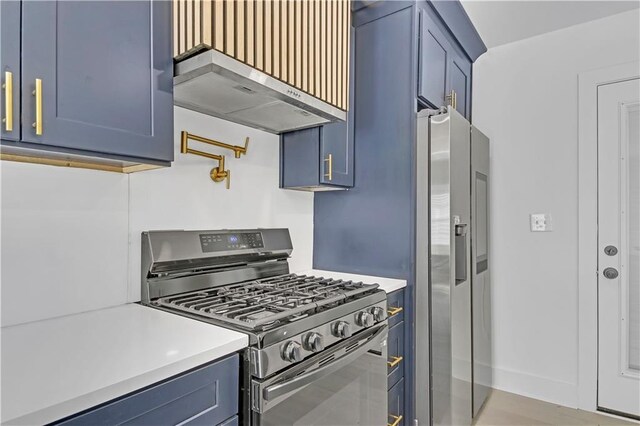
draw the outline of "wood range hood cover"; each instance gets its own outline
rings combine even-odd
[[[346,119],[348,102],[350,28],[351,24],[350,2],[342,0],[174,0],[174,54],[175,60],[174,101],[176,105],[277,134]]]

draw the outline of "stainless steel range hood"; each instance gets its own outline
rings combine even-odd
[[[174,83],[174,104],[189,109],[277,134],[287,131],[311,127],[335,121],[346,121],[346,112],[247,65],[221,52],[211,49],[176,64]]]

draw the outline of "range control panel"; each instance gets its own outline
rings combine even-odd
[[[199,236],[203,253],[222,251],[237,250],[257,248],[263,248],[264,246],[261,232],[242,232],[240,233],[218,233],[200,234]]]

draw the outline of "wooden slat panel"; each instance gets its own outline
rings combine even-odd
[[[350,21],[351,17],[349,0],[173,0],[173,23],[174,27],[173,52],[176,57],[183,57],[202,45],[216,49],[342,109],[347,109],[349,98]]]
[[[186,17],[184,16],[185,12],[185,7],[184,0],[177,0],[178,4],[177,9],[178,7],[178,13],[180,24],[178,29],[179,31],[179,52],[186,52]]]
[[[284,81],[288,81],[289,74],[288,69],[289,71],[289,53],[288,44],[289,40],[288,27],[288,6],[286,0],[280,0],[279,3],[281,20],[280,33],[281,59],[280,60],[281,74],[280,78]]]
[[[327,100],[327,38],[328,34],[327,17],[327,0],[321,2],[321,20],[320,24],[321,42],[321,88],[320,99]]]
[[[236,22],[235,37],[236,43],[235,41],[236,58],[241,61],[246,62],[246,52],[245,47],[246,39],[245,4],[245,0],[235,0],[235,14]]]
[[[264,29],[265,33],[264,37],[265,51],[265,72],[269,74],[273,73],[273,51],[272,22],[272,0],[264,0]]]
[[[339,1],[337,4],[337,22],[336,26],[337,46],[336,52],[337,60],[336,75],[337,79],[335,104],[341,107],[341,102],[343,86],[343,59],[342,54],[344,37],[343,36],[344,21],[343,12],[343,2]]]
[[[186,21],[186,26],[185,49],[189,50],[193,48],[193,11],[192,7],[193,1],[191,0],[187,0],[183,2]]]
[[[350,79],[349,78],[351,70],[350,67],[350,55],[353,53],[350,51],[351,43],[350,39],[351,37],[351,15],[350,2],[345,0],[345,11],[346,21],[344,24],[344,30],[346,34],[346,39],[344,43],[345,48],[344,59],[344,65],[345,73],[343,77],[345,88],[343,92],[343,96],[342,109],[347,110],[349,105],[349,94],[350,88],[349,83]]]
[[[255,64],[255,0],[246,0],[245,9],[245,21],[246,19],[245,28],[246,32],[245,47],[246,53],[245,62],[253,67]]]
[[[173,23],[173,52],[175,58],[181,53],[179,42],[180,44],[180,29],[181,27],[178,4],[179,6],[179,0],[174,0],[172,5]]]
[[[213,23],[214,21],[213,44],[215,49],[224,52],[225,26],[224,0],[214,0],[214,10]]]
[[[302,0],[293,0],[295,11],[295,58],[296,56],[295,64],[295,86],[298,88],[302,88],[303,83],[302,80],[302,67],[303,69],[302,60],[303,53],[302,50],[302,15],[301,11],[302,7]]]
[[[272,65],[273,69],[272,73],[274,77],[279,78],[281,77],[281,45],[280,10],[280,0],[274,0],[272,7],[273,23],[272,27],[273,41],[273,63]]]
[[[255,29],[256,37],[255,54],[256,56],[255,65],[257,69],[264,70],[264,0],[256,0],[255,5],[256,5],[255,14]]]
[[[300,26],[301,30],[301,71],[302,77],[301,86],[300,86],[303,91],[308,92],[309,73],[308,72],[309,52],[308,43],[309,45],[308,7],[308,0],[301,0],[301,22]]]
[[[225,35],[224,52],[230,56],[235,57],[236,49],[235,50],[236,44],[236,27],[235,18],[236,0],[224,0],[225,15],[225,19],[224,23],[225,27]]]
[[[321,0],[314,0],[314,63],[315,89],[313,94],[317,97],[321,97],[321,28]]]
[[[331,0],[332,8],[332,45],[331,49],[332,57],[331,68],[332,90],[330,101],[332,104],[336,104],[337,99],[338,75],[337,71],[338,65],[338,54],[338,46],[337,48],[338,40],[337,34],[338,22],[338,14],[337,16],[338,2],[335,0]]]
[[[289,36],[288,47],[289,53],[288,62],[289,66],[288,75],[288,81],[291,85],[295,86],[296,82],[296,45],[295,41],[296,37],[295,22],[295,0],[285,0],[288,8],[288,15],[289,19],[288,22]]]
[[[202,18],[202,43],[208,47],[212,47],[212,0],[202,0],[202,10],[201,14]]]
[[[314,80],[315,72],[315,30],[314,26],[315,20],[315,14],[314,16],[315,9],[314,0],[308,0],[308,70],[308,93],[313,94],[315,93],[315,78]]]
[[[193,0],[193,38],[194,36],[193,42],[194,46],[199,46],[201,43],[202,24],[201,19],[201,6],[202,8],[201,0]]]

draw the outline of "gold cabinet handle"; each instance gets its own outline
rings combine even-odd
[[[451,105],[453,109],[455,109],[457,108],[457,94],[454,90],[450,90],[452,91],[447,95],[445,97],[445,101],[449,103],[450,107]]]
[[[5,92],[5,116],[2,121],[5,123],[5,132],[13,132],[13,73],[9,71],[5,71],[5,81],[2,86]]]
[[[35,90],[31,93],[35,96],[36,106],[36,114],[35,121],[32,125],[35,129],[36,135],[41,136],[43,133],[43,128],[42,105],[42,80],[38,78],[35,81]]]
[[[387,361],[388,367],[394,367],[400,363],[403,359],[403,357],[401,356],[395,357],[397,356],[390,356],[391,361]]]
[[[324,176],[328,178],[329,181],[333,180],[332,179],[332,154],[329,154],[327,158],[325,159],[324,160],[325,163],[328,163],[328,173],[325,173]]]
[[[393,415],[389,415],[392,419],[393,417],[393,421],[392,423],[388,423],[388,426],[398,426],[403,418],[402,414],[397,416]]]
[[[388,316],[390,316],[390,317],[395,315],[402,311],[403,311],[403,307],[389,307],[388,310]]]

